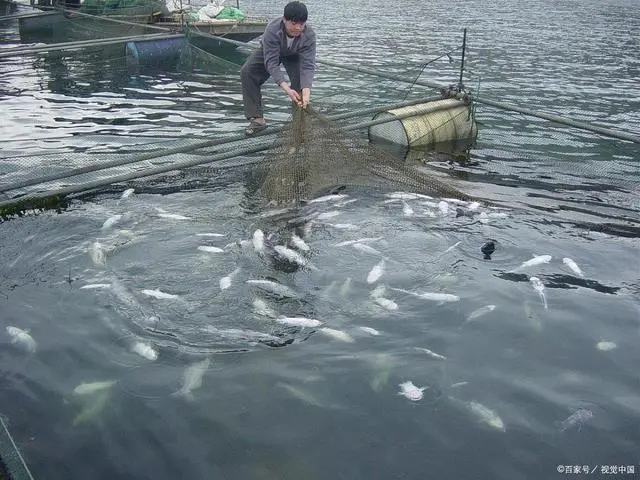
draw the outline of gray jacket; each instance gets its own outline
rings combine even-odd
[[[300,83],[301,88],[311,88],[315,71],[316,41],[316,36],[314,31],[308,24],[300,36],[295,38],[290,48],[287,47],[285,28],[283,16],[268,23],[262,38],[261,45],[263,50],[264,62],[265,68],[279,86],[286,79],[280,68],[281,58],[285,57],[299,55],[300,69]]]

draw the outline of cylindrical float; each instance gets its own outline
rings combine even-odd
[[[132,41],[126,43],[125,50],[126,63],[128,67],[138,68],[143,67],[166,68],[170,69],[175,68],[184,49],[188,47],[187,38],[181,37],[168,39]]]
[[[459,99],[451,98],[390,110],[376,114],[373,119],[377,120],[390,119],[387,122],[369,127],[369,139],[382,140],[410,148],[434,146],[441,143],[473,138],[477,135],[477,127],[467,102]]]

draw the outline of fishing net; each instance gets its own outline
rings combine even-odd
[[[462,199],[468,199],[467,195],[437,178],[418,161],[412,162],[395,156],[387,150],[367,141],[333,124],[323,116],[311,109],[294,108],[291,121],[265,155],[266,172],[257,191],[262,200],[271,205],[284,205],[308,200],[349,187],[360,187],[381,191],[401,190],[420,194]]]

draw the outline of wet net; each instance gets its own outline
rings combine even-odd
[[[266,172],[258,189],[259,198],[270,205],[285,205],[310,200],[319,196],[337,192],[349,187],[361,187],[378,191],[402,190],[419,194],[462,199],[468,199],[467,195],[439,179],[419,161],[409,161],[399,158],[383,148],[367,141],[330,122],[327,118],[311,109],[305,110],[295,107],[291,121],[265,155]]]

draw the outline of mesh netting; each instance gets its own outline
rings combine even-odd
[[[400,160],[386,151],[362,140],[333,125],[326,119],[312,110],[295,108],[290,125],[280,133],[279,138],[266,154],[268,169],[257,192],[270,205],[280,205],[309,200],[320,195],[350,186],[386,190],[399,189],[416,193],[462,199],[466,199],[467,195],[438,180],[417,165]]]

